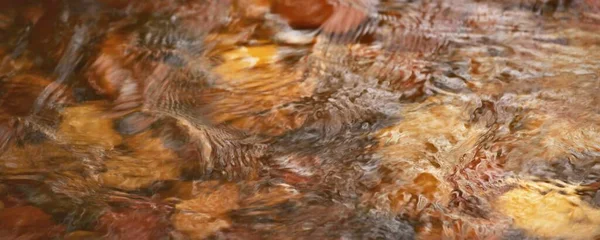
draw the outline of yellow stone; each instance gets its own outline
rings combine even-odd
[[[530,234],[535,236],[542,237],[580,240],[589,239],[600,234],[600,209],[594,208],[587,203],[582,201],[577,194],[562,194],[555,190],[552,190],[544,195],[539,189],[528,187],[514,189],[500,196],[496,202],[497,207],[500,212],[510,217],[514,220],[514,227],[520,228],[525,230]]]

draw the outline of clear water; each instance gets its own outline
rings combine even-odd
[[[600,239],[600,3],[596,0],[455,0],[451,1],[349,0],[163,0],[159,1],[91,0],[0,0],[0,239]]]

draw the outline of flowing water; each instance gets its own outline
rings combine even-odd
[[[600,239],[600,2],[596,0],[248,0],[0,0],[0,239],[572,239]]]

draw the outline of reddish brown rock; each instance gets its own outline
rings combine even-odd
[[[64,226],[56,225],[51,216],[47,214],[38,208],[30,206],[7,208],[0,211],[0,239],[49,239],[61,236],[65,230]]]
[[[0,99],[0,115],[7,115],[17,117],[23,117],[28,115],[32,111],[38,97],[52,81],[42,77],[34,75],[24,74],[26,75],[19,75],[11,78],[5,81],[0,81],[0,88],[4,94],[3,93]]]
[[[0,197],[0,201],[4,202],[3,203],[5,208],[10,208],[24,206],[28,203],[22,198],[24,197],[21,196],[15,196],[12,194],[8,194],[10,195],[7,195]]]
[[[121,239],[125,240],[132,239],[148,240],[163,239],[167,238],[170,231],[169,223],[163,213],[150,209],[143,208],[141,209],[129,209],[118,211],[109,211],[103,214],[100,218],[96,230],[105,234],[111,239]]]
[[[356,28],[367,19],[369,14],[372,9],[378,2],[377,0],[276,0],[272,2],[271,12],[278,14],[287,21],[289,25],[295,28],[313,28],[322,27],[325,32],[330,33],[345,33]]]
[[[45,12],[46,11],[42,8],[41,4],[37,3],[39,4],[33,4],[26,6],[21,14],[24,21],[28,23],[36,24],[41,17],[42,17]]]
[[[325,0],[274,0],[271,7],[271,11],[276,14],[278,14],[287,21],[289,25],[295,28],[316,28],[322,25],[329,17],[333,12],[333,6]]]
[[[47,111],[50,109],[59,106],[63,106],[69,103],[72,99],[69,89],[63,85],[53,83],[51,80],[43,77],[29,74],[24,74],[0,80],[0,150],[6,148],[9,144],[17,139],[22,140],[28,131],[25,118],[35,113],[45,119],[56,119],[56,111]]]

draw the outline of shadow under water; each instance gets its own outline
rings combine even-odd
[[[600,5],[598,0],[405,0],[0,0],[0,239],[526,239],[600,239]]]

